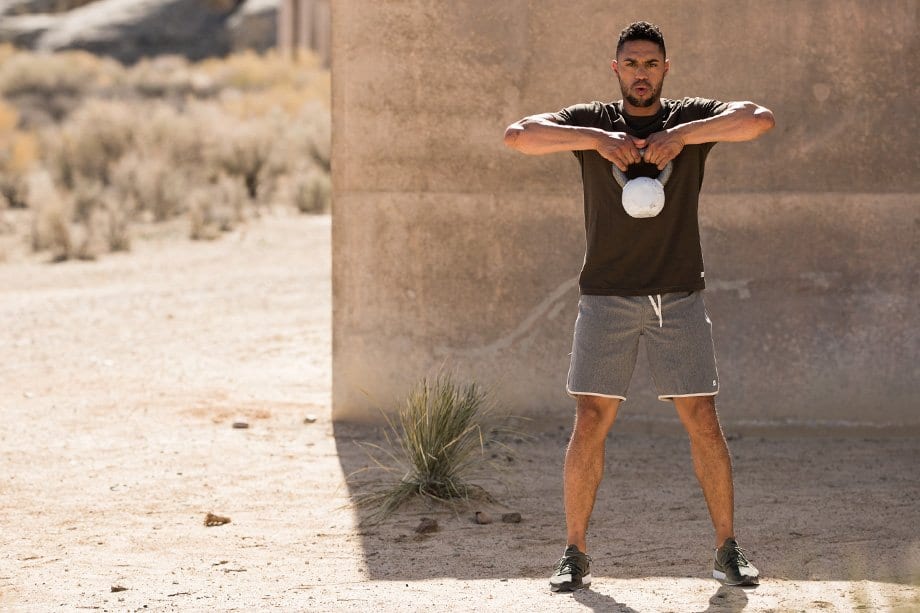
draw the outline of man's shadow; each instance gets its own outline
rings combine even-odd
[[[709,606],[701,613],[739,613],[745,609],[748,603],[748,598],[746,594],[746,590],[738,587],[721,586],[709,600]],[[597,612],[626,613],[640,613],[638,610],[619,602],[615,598],[589,588],[588,589],[578,590],[572,593],[572,598],[587,608]]]
[[[756,588],[747,588],[724,586],[723,584],[709,600],[709,607],[702,613],[737,613],[743,610],[748,604],[748,598],[746,594],[746,590]]]
[[[571,596],[583,606],[599,613],[605,612],[620,613],[639,613],[639,611],[619,602],[614,598],[610,596],[594,590],[590,588],[574,591]]]

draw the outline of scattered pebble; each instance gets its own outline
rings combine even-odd
[[[502,523],[520,523],[522,519],[521,514],[516,512],[512,512],[510,513],[506,513],[502,514],[501,519]]]
[[[492,517],[485,512],[477,511],[475,514],[475,523],[483,525],[494,523]]]
[[[437,532],[439,528],[437,521],[434,519],[425,517],[426,518],[421,518],[420,522],[416,528],[415,527],[415,532],[421,534],[425,534]]]
[[[315,415],[309,414],[311,415],[307,415],[304,419],[304,424],[310,424],[315,423],[318,419]]]
[[[126,591],[128,590],[128,588],[118,585],[113,585],[115,586],[111,586],[111,591],[112,593]]]
[[[248,429],[250,425],[246,422],[239,421],[237,422],[233,422],[232,427],[235,429]]]
[[[205,526],[210,527],[223,525],[231,522],[231,518],[227,517],[216,515],[208,511],[205,518],[204,523]]]

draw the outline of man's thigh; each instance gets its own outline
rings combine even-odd
[[[682,397],[699,396],[712,396],[718,393],[719,381],[713,341],[711,320],[706,310],[702,291],[665,294],[661,297],[661,320],[648,323],[643,329],[650,368],[660,399],[665,400]]]
[[[643,300],[647,302],[647,297],[600,296],[582,295],[579,301],[579,313],[576,321],[570,367],[567,380],[567,392],[573,396],[596,396],[625,400],[637,357],[643,310]]]

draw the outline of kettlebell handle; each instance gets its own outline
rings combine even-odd
[[[620,170],[617,166],[612,164],[612,172],[615,179],[622,189],[629,180],[626,176],[624,172]],[[669,161],[665,168],[658,175],[657,180],[664,186],[670,178],[673,169],[672,162]],[[639,149],[640,156],[644,156],[645,152],[645,148]]]

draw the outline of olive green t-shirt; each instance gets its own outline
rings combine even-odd
[[[673,171],[665,187],[665,206],[657,217],[637,219],[627,215],[621,203],[622,190],[612,174],[612,163],[593,150],[573,151],[581,166],[583,186],[586,239],[586,255],[580,278],[581,293],[596,295],[646,295],[699,290],[705,287],[698,221],[698,198],[703,179],[705,160],[714,143],[687,145],[673,161]],[[622,112],[622,102],[579,104],[565,108],[551,116],[559,124],[597,128],[612,132],[624,132],[639,138],[685,123],[718,115],[727,109],[726,103],[702,98],[685,98],[681,100],[662,99],[661,111],[653,117],[631,117]],[[639,176],[657,176],[658,170],[654,165],[642,163],[630,167],[626,174],[630,179]]]

